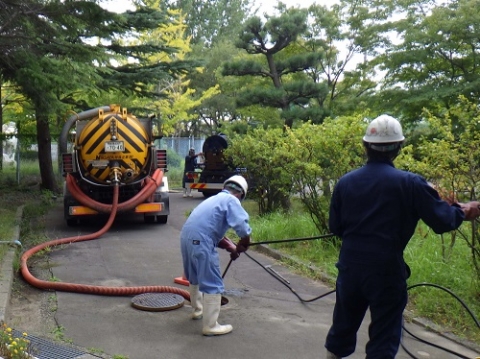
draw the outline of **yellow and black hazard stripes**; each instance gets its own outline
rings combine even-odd
[[[135,116],[129,115],[124,120],[120,114],[114,113],[108,113],[100,121],[97,116],[84,126],[77,138],[78,140],[77,145],[79,160],[83,168],[83,175],[94,181],[105,183],[109,178],[112,167],[118,167],[123,174],[128,173],[128,180],[130,181],[150,170],[144,168],[151,165],[151,151],[149,151],[150,137],[142,123]],[[119,150],[117,151],[106,151],[106,143],[115,143]]]

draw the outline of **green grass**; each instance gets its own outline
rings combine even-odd
[[[421,226],[416,235],[410,242],[405,252],[405,260],[411,267],[412,275],[408,283],[412,285],[419,283],[432,283],[448,289],[461,299],[473,312],[478,319],[480,315],[480,282],[473,267],[471,253],[465,241],[458,238],[452,248],[445,255],[441,237],[430,231],[426,236],[421,235],[422,229]],[[409,309],[420,316],[427,317],[436,323],[452,330],[458,335],[480,342],[480,328],[476,327],[472,318],[458,300],[443,290],[427,286],[414,288],[409,291]],[[471,224],[466,223],[461,227],[464,229]],[[450,234],[445,234],[443,238],[450,238]]]
[[[170,168],[165,175],[167,176],[170,190],[171,189],[181,189],[182,187],[183,169],[179,168]]]
[[[17,239],[12,238],[14,233],[14,228],[16,213],[16,208],[11,206],[2,207],[0,209],[0,241],[9,241]],[[8,248],[8,244],[0,243],[0,259],[2,259]],[[0,193],[0,201],[2,196]]]
[[[253,242],[276,241],[285,239],[306,238],[314,237],[325,234],[326,233],[319,233],[309,216],[300,212],[295,212],[287,215],[276,213],[261,217],[254,217],[250,220],[253,231]],[[332,277],[336,276],[337,272],[335,265],[338,255],[338,240],[332,236],[328,238],[272,244],[270,247],[281,252],[283,252],[298,259],[302,264],[312,265]],[[303,266],[298,266],[297,270],[306,273],[312,272],[310,270],[304,271]]]

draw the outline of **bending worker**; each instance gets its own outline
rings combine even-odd
[[[363,138],[364,145],[368,159],[366,165],[343,176],[335,186],[330,207],[329,227],[332,232],[343,240],[337,264],[336,301],[333,314],[333,322],[326,339],[327,359],[336,359],[349,356],[355,351],[357,332],[369,307],[371,315],[371,323],[369,327],[369,340],[366,346],[366,359],[393,359],[398,351],[401,337],[403,312],[407,302],[407,282],[410,272],[403,258],[403,252],[414,232],[420,218],[438,234],[457,229],[466,220],[473,220],[480,215],[479,202],[457,203],[450,204],[440,198],[438,192],[419,175],[396,169],[392,163],[399,153],[404,140],[402,127],[396,119],[387,115],[381,115],[370,123]]]
[[[247,181],[241,176],[236,175],[231,177],[224,182],[224,189],[216,195],[205,200],[195,208],[187,219],[181,231],[181,250],[185,277],[189,282],[190,300],[193,310],[191,319],[203,319],[203,335],[209,336],[226,334],[232,331],[232,325],[220,325],[217,321],[221,306],[221,295],[224,291],[224,286],[220,268],[219,254],[216,247],[225,249],[230,252],[231,260],[237,259],[240,253],[246,251],[250,243],[251,228],[249,224],[249,216],[240,203],[246,196],[248,189]],[[231,227],[241,239],[236,246],[224,236]]]

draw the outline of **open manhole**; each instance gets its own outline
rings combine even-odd
[[[184,298],[178,294],[170,293],[143,293],[132,298],[132,306],[137,309],[148,311],[166,311],[176,309],[182,307],[184,304]]]

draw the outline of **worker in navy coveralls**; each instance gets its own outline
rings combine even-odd
[[[403,252],[414,232],[420,218],[438,234],[457,229],[464,220],[473,220],[480,215],[479,202],[457,203],[450,204],[440,198],[439,194],[421,176],[396,169],[393,163],[401,148],[404,138],[401,125],[396,119],[387,115],[381,115],[370,123],[363,138],[368,160],[366,165],[343,176],[336,185],[331,200],[329,221],[330,231],[343,240],[337,264],[336,301],[333,314],[333,322],[326,339],[327,359],[336,359],[349,356],[355,351],[357,332],[369,307],[371,315],[371,323],[369,327],[369,340],[366,346],[366,359],[392,359],[397,354],[401,337],[403,312],[407,302],[407,279],[410,271],[403,258]]]

